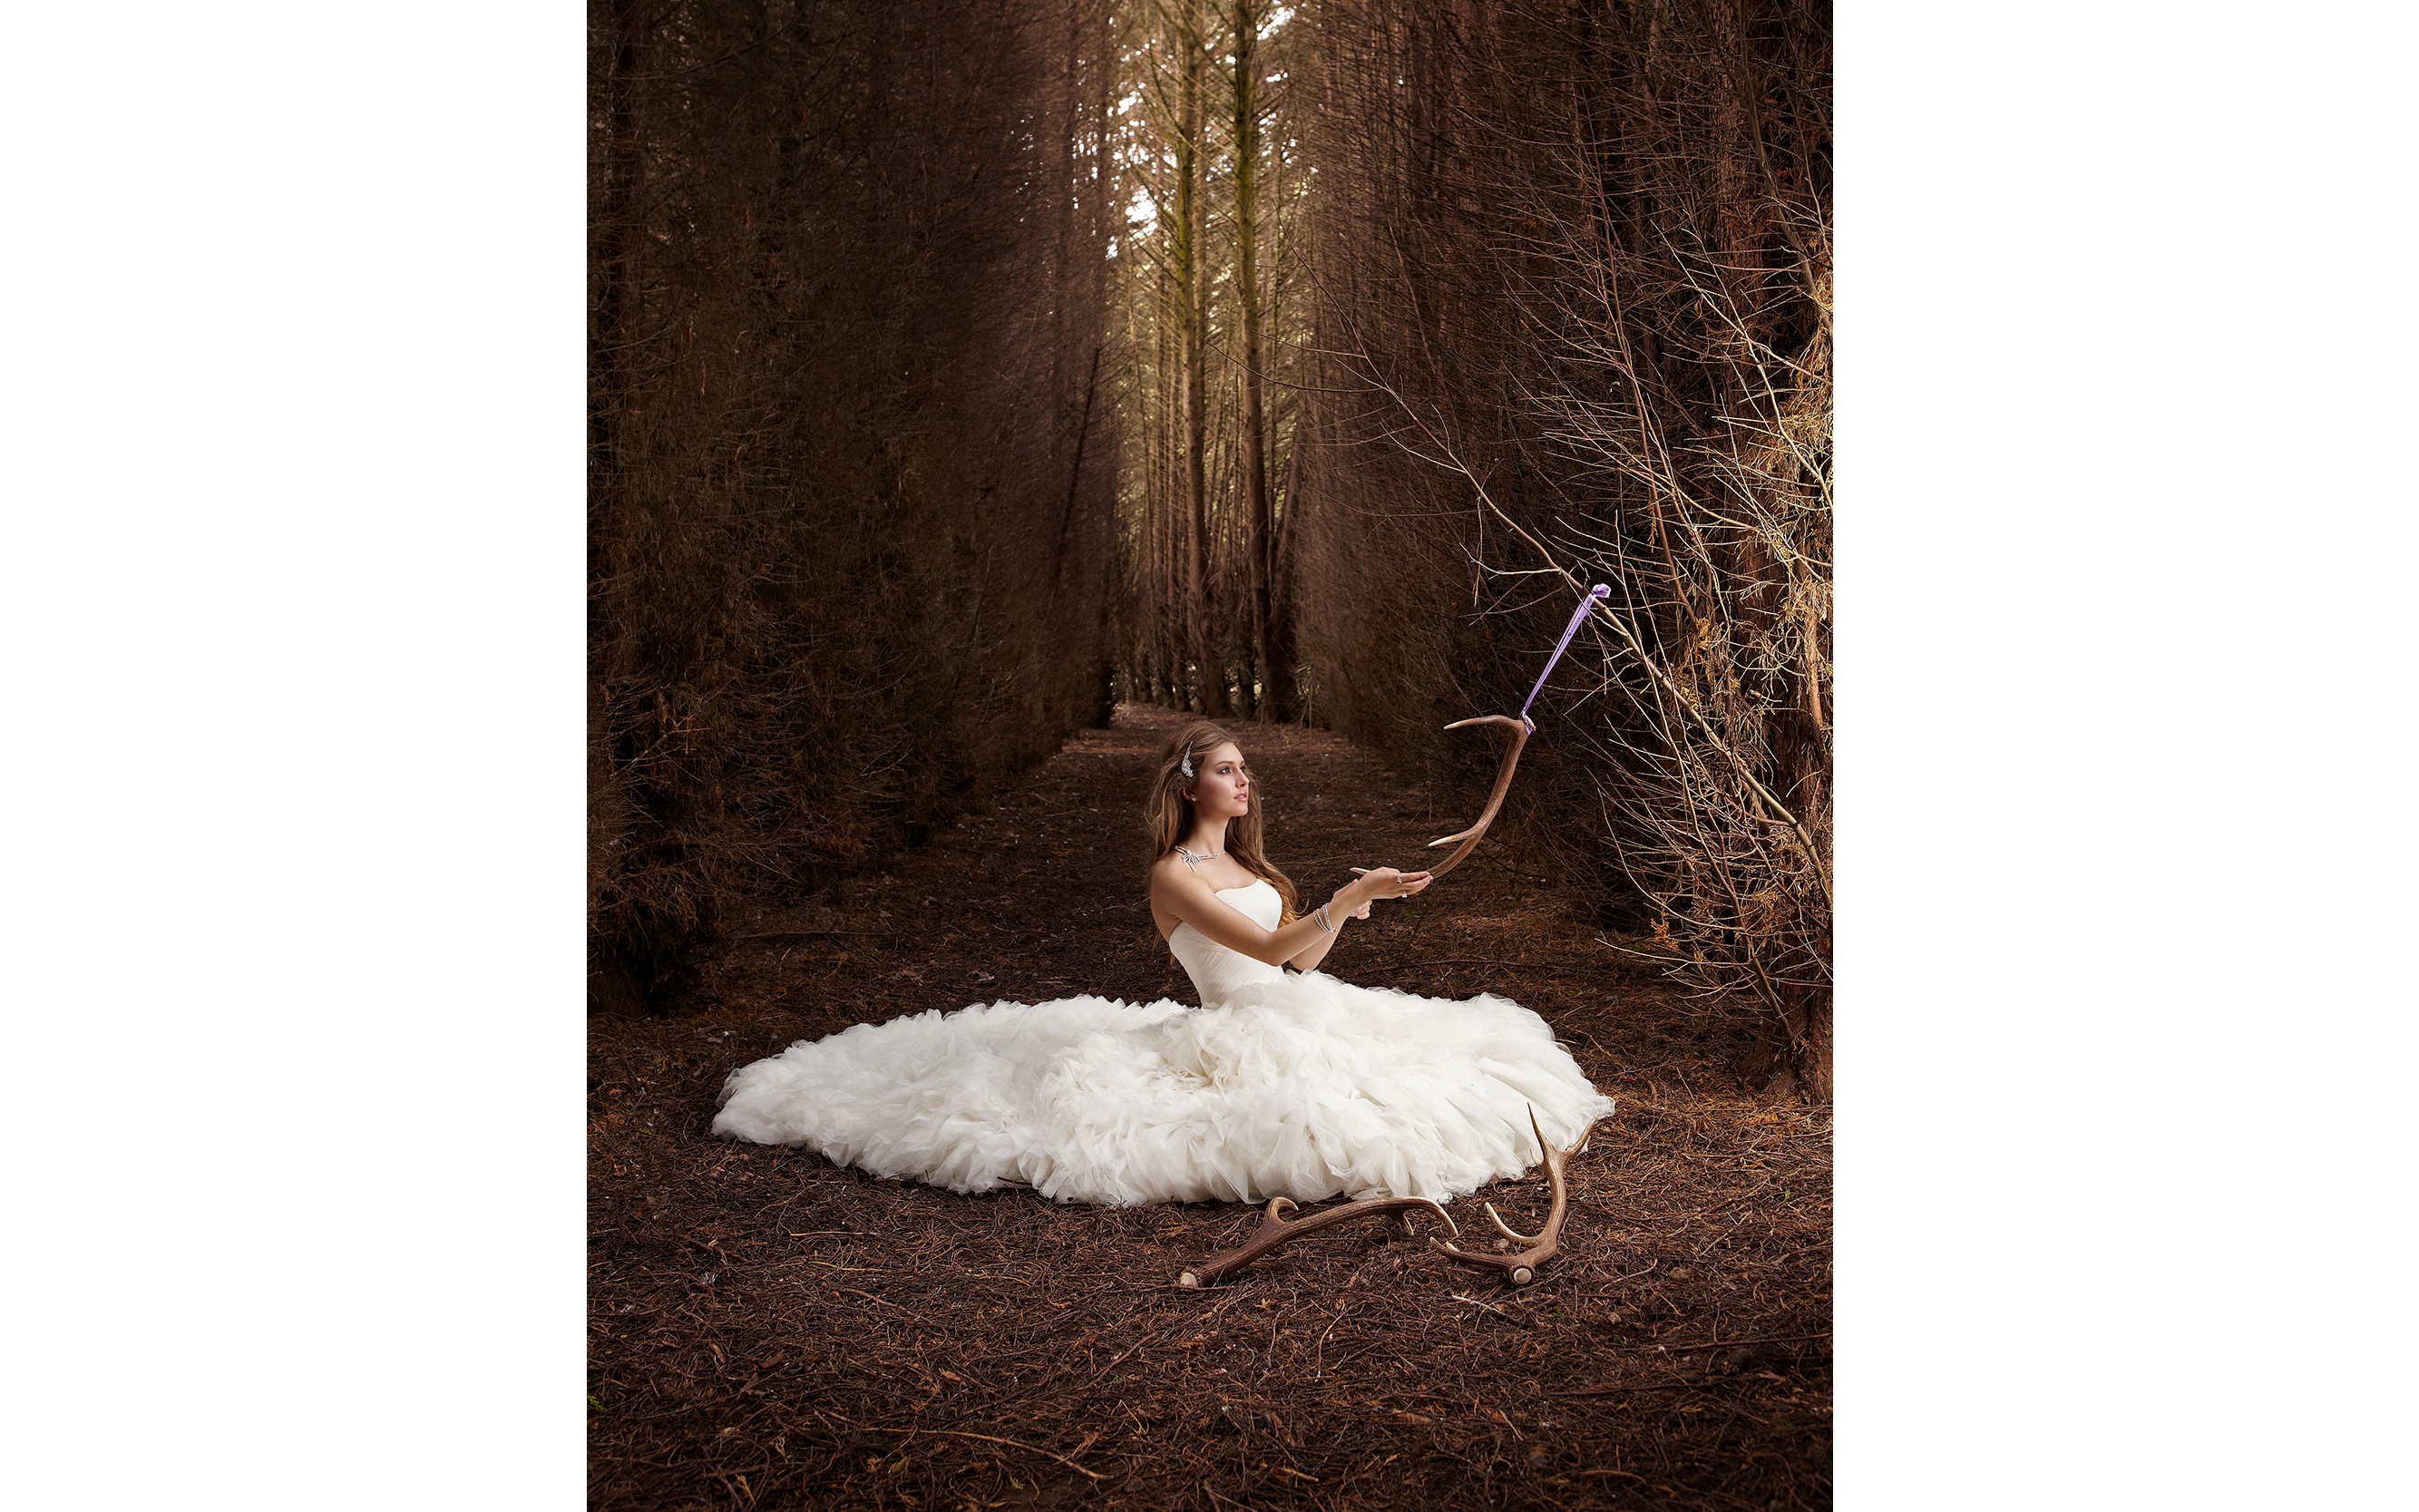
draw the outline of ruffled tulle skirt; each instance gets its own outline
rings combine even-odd
[[[1138,1007],[1090,995],[1030,1005],[1001,1003],[859,1026],[741,1068],[728,1078],[714,1133],[756,1143],[806,1145],[837,1164],[968,1193],[1024,1184],[1059,1200],[1114,1207],[1164,1201],[1404,1196],[1441,1201],[1525,1170],[1538,1160],[1530,1109],[1548,1140],[1564,1147],[1611,1108],[1537,1015],[1501,996],[1448,1001],[1353,985],[1316,973],[1250,985],[1218,1006],[1193,1010],[1167,1000]]]

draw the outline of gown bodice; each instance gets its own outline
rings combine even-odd
[[[1228,1001],[1244,986],[1284,980],[1284,970],[1216,943],[1186,922],[1179,922],[1166,939],[1167,946],[1187,972],[1204,1007]],[[1262,878],[1245,887],[1218,890],[1220,901],[1266,929],[1275,930],[1282,916],[1282,899],[1272,885]]]

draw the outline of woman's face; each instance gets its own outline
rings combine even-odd
[[[1201,818],[1218,817],[1232,820],[1250,811],[1250,776],[1237,745],[1225,741],[1196,761],[1196,776],[1193,787],[1196,810]]]

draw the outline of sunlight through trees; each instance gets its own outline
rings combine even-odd
[[[1336,728],[1418,772],[1474,786],[1495,753],[1441,725],[1516,707],[1587,583],[1612,586],[1547,690],[1503,825],[1638,948],[1697,988],[1762,1001],[1786,1047],[1767,1071],[1815,1097],[1828,1097],[1830,986],[1830,17],[1813,0],[676,0],[592,8],[592,916],[600,994],[666,1002],[731,896],[815,889],[907,842],[1123,699]]]

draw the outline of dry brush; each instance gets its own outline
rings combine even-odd
[[[1412,5],[1393,0],[1334,0],[1311,11],[1320,29],[1317,275],[1324,376],[1314,409],[1300,603],[1316,701],[1341,729],[1468,772],[1489,754],[1440,748],[1437,726],[1510,701],[1542,662],[1579,589],[1599,580],[1614,589],[1541,707],[1549,728],[1523,766],[1530,830],[1598,883],[1610,907],[1632,909],[1648,951],[1702,991],[1762,1000],[1775,1030],[1768,1071],[1780,1087],[1830,1095],[1830,227],[1827,8],[1792,4]]]

